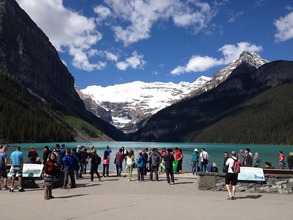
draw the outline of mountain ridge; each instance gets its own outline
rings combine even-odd
[[[172,82],[153,82],[147,83],[140,81],[136,81],[128,83],[115,85],[104,87],[96,85],[89,86],[78,92],[82,100],[83,98],[87,110],[106,121],[112,124],[119,129],[126,133],[134,132],[143,126],[145,120],[147,119],[157,112],[183,99],[198,95],[216,87],[221,83],[226,80],[233,70],[242,63],[245,62],[257,68],[269,61],[252,52],[243,51],[238,58],[221,70],[215,73],[213,77],[202,76],[196,79],[193,83],[185,82],[174,83]]]
[[[293,130],[290,123],[293,121],[292,100],[286,93],[292,90],[292,86],[282,91],[281,95],[284,103],[280,102],[281,109],[275,104],[276,109],[272,109],[261,108],[263,104],[257,103],[251,108],[260,110],[249,114],[249,109],[243,108],[243,104],[262,94],[265,94],[275,87],[286,85],[292,85],[293,81],[293,61],[274,61],[265,64],[258,68],[252,66],[246,63],[244,63],[237,67],[225,81],[214,88],[202,94],[181,101],[158,112],[149,119],[146,125],[128,138],[137,141],[190,142],[219,143],[260,144],[268,143],[266,144],[292,144],[293,140],[289,138],[285,139],[280,137],[293,135]],[[243,112],[242,116],[233,123],[229,121],[230,117],[238,117],[238,112]],[[248,121],[249,127],[242,128],[242,123],[246,125]],[[251,118],[259,118],[259,121],[251,120]],[[284,112],[285,117],[279,113]],[[284,120],[289,121],[289,124],[284,122]],[[213,127],[212,133],[209,131]],[[288,105],[289,109],[284,108]],[[268,115],[273,118],[266,117]],[[274,117],[278,118],[277,121]]]

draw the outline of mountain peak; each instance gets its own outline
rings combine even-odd
[[[258,55],[258,54],[251,52],[247,51],[243,51],[240,55],[239,57],[235,62],[239,65],[241,63],[245,62],[257,68],[263,65],[264,64],[269,62],[270,61],[266,60]]]
[[[231,74],[233,70],[237,68],[240,64],[245,63],[246,63],[257,68],[258,68],[264,64],[268,63],[269,61],[263,58],[257,54],[252,52],[247,51],[243,51],[238,58],[229,65],[223,69],[219,71],[214,74],[214,78],[217,82],[218,85],[220,83],[227,79],[227,77]]]

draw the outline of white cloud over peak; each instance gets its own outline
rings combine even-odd
[[[194,72],[201,72],[206,71],[211,68],[216,66],[228,64],[236,60],[243,51],[255,52],[256,53],[261,51],[263,47],[246,42],[240,42],[235,45],[229,44],[227,44],[220,48],[218,51],[222,52],[223,56],[223,58],[217,59],[212,57],[206,56],[195,55],[190,58],[186,65],[182,66],[178,66],[174,69],[171,72],[172,75],[180,75],[185,73]]]
[[[151,29],[156,21],[172,19],[175,25],[182,27],[188,27],[192,26],[195,30],[197,32],[204,28],[210,20],[214,17],[215,13],[211,7],[206,3],[200,3],[196,1],[164,0],[150,0],[146,1],[138,0],[122,0],[118,1],[114,0],[104,0],[112,12],[112,16],[121,20],[124,24],[124,26],[116,24],[112,27],[114,31],[116,40],[121,41],[126,45],[129,45],[139,41],[150,37]]]
[[[254,44],[252,44],[248,42],[240,42],[236,44],[238,45],[227,44],[220,48],[218,51],[222,52],[223,56],[224,54],[223,64],[228,64],[236,60],[243,51],[247,51],[257,53],[263,50],[262,46],[258,46]]]
[[[290,39],[293,38],[293,12],[292,12],[287,15],[287,16],[279,18],[279,19],[275,21],[274,25],[275,25],[277,29],[277,34],[276,32],[275,37],[276,41],[285,41]]]

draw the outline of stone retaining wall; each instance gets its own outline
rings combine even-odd
[[[293,194],[293,175],[271,174],[265,174],[265,181],[260,182],[258,181],[253,182],[249,181],[238,181],[236,187],[236,191],[243,192],[249,192],[268,193]],[[201,190],[224,191],[226,191],[225,184],[225,173],[198,173],[199,177],[198,181],[199,189]]]

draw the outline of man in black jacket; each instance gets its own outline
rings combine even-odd
[[[170,184],[170,176],[171,178],[172,184],[175,184],[174,180],[173,165],[174,159],[175,161],[173,154],[172,155],[173,150],[169,148],[167,151],[167,154],[166,154],[164,159],[166,172],[167,183]]]

